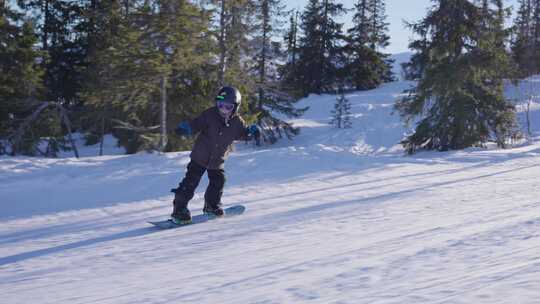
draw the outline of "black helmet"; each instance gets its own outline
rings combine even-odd
[[[239,108],[239,107],[241,103],[241,95],[239,91],[239,90],[234,87],[227,86],[223,86],[219,91],[218,94],[215,99],[217,103],[219,101],[235,104],[235,109]]]

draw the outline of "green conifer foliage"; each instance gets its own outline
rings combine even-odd
[[[171,131],[180,120],[191,118],[211,104],[213,87],[210,52],[213,45],[208,27],[209,16],[207,12],[187,1],[160,0],[150,3],[132,3],[130,7],[111,6],[107,8],[105,23],[112,27],[106,37],[111,37],[105,42],[109,47],[98,49],[91,59],[93,69],[89,74],[94,81],[89,82],[83,94],[93,114],[88,119],[94,123],[95,133],[101,126],[93,117],[101,112],[107,119],[108,125],[120,139],[121,144],[131,153],[146,149],[156,149],[159,141],[160,105],[162,98],[162,80],[167,79],[167,107],[169,111],[167,118]],[[172,140],[169,149],[185,144],[177,140]]]
[[[419,58],[427,58],[422,67],[423,71],[416,88],[410,91],[409,96],[397,102],[396,107],[404,119],[409,122],[417,120],[415,131],[402,142],[408,152],[412,153],[419,149],[434,149],[438,150],[459,149],[483,144],[490,140],[496,141],[499,146],[505,146],[509,138],[516,134],[515,111],[512,105],[504,98],[502,81],[509,62],[504,47],[506,36],[503,26],[505,13],[500,1],[489,1],[486,5],[464,0],[439,0],[424,19],[412,26],[414,30],[423,39],[412,43],[411,47],[422,46],[416,49],[422,53]]]
[[[43,72],[39,65],[39,58],[43,55],[35,47],[37,40],[33,24],[7,5],[3,4],[0,8],[0,140],[0,154],[11,153],[20,153],[33,155],[37,153],[37,146],[42,136],[47,135],[47,124],[42,123],[26,133],[17,147],[13,146],[13,135],[26,116],[30,114],[39,99],[43,94],[42,80]]]
[[[384,0],[359,0],[355,5],[355,13],[353,17],[354,26],[348,31],[346,50],[348,59],[347,65],[344,71],[344,77],[347,83],[354,88],[361,90],[372,89],[377,87],[384,82],[388,82],[393,80],[390,55],[382,53],[381,50],[388,46],[390,37],[387,35],[388,29],[388,23],[386,23],[385,4]]]
[[[47,89],[46,100],[62,103],[66,107],[73,108],[80,105],[77,95],[82,85],[82,72],[85,68],[88,44],[86,40],[87,34],[83,25],[84,14],[86,1],[39,0],[19,0],[19,4],[29,15],[33,15],[38,22],[41,49],[47,54],[42,62],[45,73],[44,82]]]
[[[337,128],[351,128],[352,124],[350,118],[351,114],[350,110],[351,106],[349,101],[346,97],[342,86],[339,90],[339,93],[335,103],[334,108],[331,113],[332,113],[332,121],[329,123]]]
[[[540,0],[519,0],[519,9],[514,24],[511,45],[513,58],[518,68],[518,77],[526,77],[536,73],[540,72]]]
[[[344,37],[342,31],[343,24],[336,21],[336,18],[344,14],[345,10],[342,4],[339,4],[332,0],[310,0],[302,16],[300,27],[303,33],[302,37],[299,40],[299,47],[298,52],[299,56],[297,66],[298,70],[297,83],[302,89],[304,95],[311,93],[316,93],[318,94],[334,90],[336,84],[339,80],[339,76],[340,68],[345,64],[345,57],[343,51],[343,43]]]
[[[298,88],[299,81],[298,76],[298,67],[299,23],[299,11],[295,10],[289,11],[289,27],[284,37],[285,47],[285,63],[278,68],[282,88],[291,95],[297,97],[302,96],[302,90]]]
[[[280,0],[256,0],[255,5],[256,11],[255,34],[253,41],[253,60],[254,64],[252,69],[255,73],[257,81],[255,86],[257,94],[252,95],[252,111],[256,115],[258,124],[261,128],[262,132],[262,137],[265,142],[274,143],[280,138],[284,136],[290,139],[294,135],[298,134],[299,130],[286,121],[277,117],[277,114],[283,114],[289,117],[299,117],[306,109],[296,109],[294,105],[296,100],[282,89],[278,76],[279,62],[282,57],[281,44],[273,40],[280,32],[282,24],[280,19],[284,16],[283,7]]]

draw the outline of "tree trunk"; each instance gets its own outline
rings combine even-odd
[[[324,0],[324,9],[322,27],[321,31],[322,33],[322,37],[320,53],[320,74],[317,78],[317,84],[316,93],[320,94],[323,90],[323,80],[325,73],[325,53],[327,49],[328,39],[327,29],[328,25],[328,0]]]
[[[262,111],[263,106],[264,92],[264,87],[266,80],[266,70],[267,48],[269,37],[268,29],[269,25],[269,7],[268,0],[264,0],[262,4],[262,15],[263,21],[262,28],[263,32],[262,41],[262,46],[259,76],[259,99],[258,110]]]
[[[160,151],[164,153],[167,143],[168,139],[167,138],[167,91],[166,93],[167,78],[165,75],[162,80],[162,92],[161,113],[161,126],[160,147]]]
[[[44,21],[42,39],[42,46],[44,51],[48,51],[48,35],[50,28],[50,17],[49,4],[49,0],[45,0],[44,3],[44,9],[43,7],[44,13]]]
[[[296,76],[296,57],[297,41],[298,21],[298,17],[299,13],[297,10],[295,13],[293,30],[292,39],[293,41],[292,46],[292,68]]]
[[[222,87],[224,83],[225,66],[226,54],[225,36],[226,26],[226,0],[221,0],[220,24],[220,30],[218,42],[220,58],[219,57],[218,78],[218,87]]]
[[[70,142],[76,158],[79,158],[79,154],[74,140],[72,136],[72,134],[71,123],[67,114],[64,108],[59,104],[57,104],[57,107],[60,113],[61,119],[64,123],[68,131],[68,138]]]

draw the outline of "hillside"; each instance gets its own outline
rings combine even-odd
[[[242,204],[248,208],[245,215],[161,232],[145,222],[164,218],[170,213],[172,196],[168,191],[177,184],[184,174],[189,152],[50,159],[19,157],[0,157],[0,297],[3,303],[381,303],[485,303],[540,304],[540,202],[538,198],[540,174],[540,115],[537,104],[533,104],[531,115],[533,137],[530,143],[518,143],[511,149],[471,149],[449,152],[425,152],[406,157],[398,143],[407,130],[392,112],[393,102],[411,82],[395,82],[375,90],[348,94],[353,113],[353,129],[337,130],[328,125],[335,95],[311,96],[300,102],[311,107],[305,116],[295,121],[303,130],[293,141],[283,140],[273,147],[255,148],[240,143],[226,166],[228,178],[224,199],[225,205]],[[201,213],[205,179],[189,207],[194,214]],[[508,95],[517,95],[515,88],[508,86]]]

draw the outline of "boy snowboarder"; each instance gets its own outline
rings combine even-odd
[[[173,203],[173,211],[171,215],[171,221],[181,225],[191,223],[191,214],[187,207],[204,173],[207,172],[209,183],[204,196],[205,202],[203,212],[217,216],[223,216],[224,212],[221,206],[221,199],[225,182],[224,162],[231,150],[233,141],[238,140],[248,140],[255,137],[258,141],[260,133],[256,125],[247,126],[241,117],[237,113],[241,103],[241,94],[235,87],[222,87],[215,99],[216,105],[206,110],[192,121],[180,123],[175,130],[178,135],[189,136],[199,133],[190,155],[191,160],[187,167],[186,175],[177,188],[173,190],[175,197]]]

